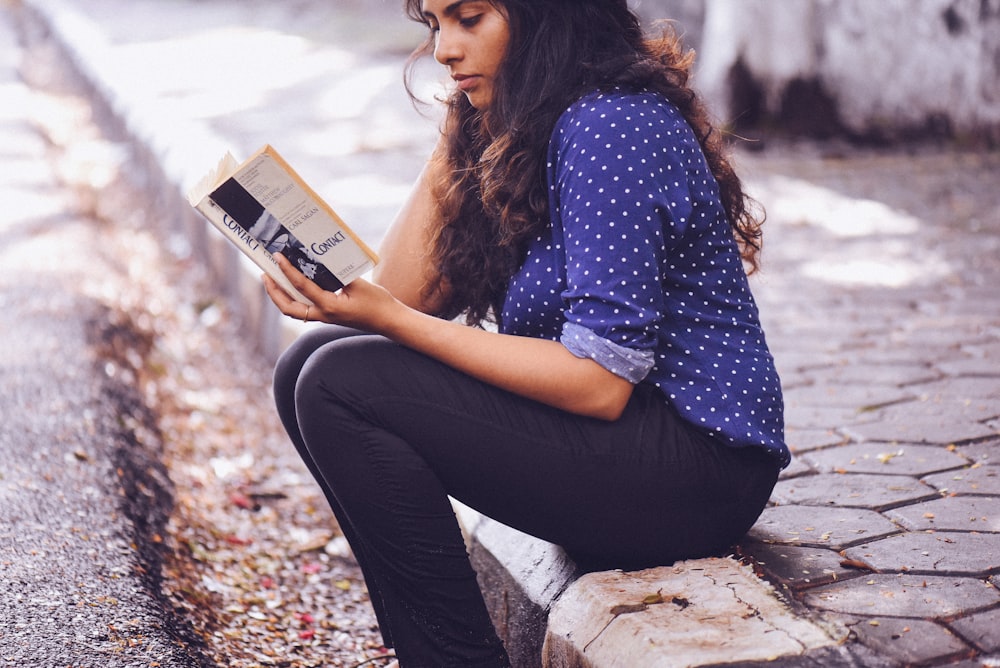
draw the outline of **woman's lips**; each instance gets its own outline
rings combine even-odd
[[[480,78],[480,77],[474,75],[470,76],[461,75],[463,76],[459,76],[453,77],[457,84],[458,89],[464,92],[467,92],[476,86]]]

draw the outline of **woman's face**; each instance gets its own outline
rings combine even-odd
[[[434,58],[448,68],[459,89],[465,94],[473,107],[479,110],[487,109],[493,98],[495,81],[506,53],[510,36],[508,20],[499,7],[486,0],[423,0],[422,11],[434,35]]]

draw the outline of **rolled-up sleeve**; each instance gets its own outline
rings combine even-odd
[[[655,362],[653,350],[636,350],[618,345],[597,335],[585,327],[566,322],[560,341],[575,356],[593,360],[612,373],[634,384],[641,382],[648,374]]]

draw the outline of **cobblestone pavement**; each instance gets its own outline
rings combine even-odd
[[[838,152],[829,148],[753,156],[746,164],[759,194],[771,212],[769,259],[757,288],[786,393],[788,440],[796,456],[742,550],[757,561],[765,576],[786,588],[791,596],[824,618],[846,625],[864,645],[903,664],[937,664],[978,655],[966,665],[982,665],[982,657],[1000,657],[1000,436],[1000,214],[996,211],[995,184],[1000,176],[1000,155],[958,154],[926,149],[891,153]]]
[[[741,171],[769,212],[764,269],[753,281],[786,391],[788,440],[796,456],[742,550],[800,611],[823,620],[835,637],[843,638],[862,665],[1000,665],[1000,289],[1000,220],[995,189],[1000,177],[1000,155],[928,147],[876,152],[843,147],[789,145],[739,155]],[[250,1],[244,5],[178,0],[168,13],[155,1],[79,0],[74,4],[101,26],[105,50],[118,55],[111,77],[176,116],[189,118],[244,156],[264,142],[273,142],[364,236],[376,243],[433,141],[433,123],[416,113],[402,95],[398,74],[402,59],[392,40],[376,43],[366,55],[348,54],[318,39],[322,26],[337,24],[328,3],[297,3],[293,12]],[[295,75],[240,78],[222,99],[209,96],[221,70],[233,64],[211,48],[234,36],[244,49],[258,46]],[[180,134],[185,125],[170,122],[148,141],[175,143],[192,180],[217,156],[202,158]],[[303,21],[307,4],[315,20]]]

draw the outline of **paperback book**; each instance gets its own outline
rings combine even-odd
[[[376,255],[270,145],[265,145],[241,165],[229,152],[188,194],[189,203],[294,298],[308,305],[309,300],[291,285],[276,263],[273,254],[279,252],[324,290],[337,291],[372,268],[379,261]]]

